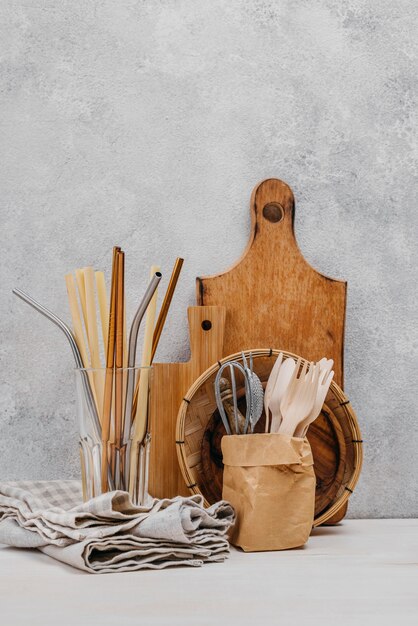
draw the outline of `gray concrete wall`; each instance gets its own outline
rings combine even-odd
[[[418,323],[416,182],[417,178],[417,58],[418,6],[415,0],[354,0],[212,1],[2,0],[0,7],[1,75],[1,201],[2,205],[1,314],[0,478],[75,477],[78,467],[71,355],[63,337],[47,322],[11,295],[11,287],[19,285],[68,320],[64,273],[89,263],[109,271],[112,244],[118,243],[127,250],[128,301],[131,313],[145,282],[150,261],[159,261],[168,274],[176,254],[187,258],[183,274],[157,359],[187,359],[186,305],[194,303],[194,277],[222,270],[240,256],[249,235],[248,201],[253,186],[264,177],[276,176],[290,183],[297,198],[296,233],[306,259],[321,271],[349,281],[346,345],[346,390],[358,413],[366,444],[364,471],[349,508],[353,517],[417,516],[418,512]]]

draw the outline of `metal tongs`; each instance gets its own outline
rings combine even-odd
[[[214,384],[216,402],[223,424],[228,435],[235,434],[247,434],[249,426],[252,433],[263,411],[263,390],[261,382],[258,376],[253,372],[253,361],[251,352],[249,366],[245,354],[242,354],[243,365],[237,361],[228,361],[222,365],[218,371]],[[237,387],[236,383],[235,370],[237,370],[242,374],[244,381],[246,404],[246,414],[244,419],[238,408]],[[231,383],[231,387],[229,387],[229,382],[221,376],[226,368],[229,368]],[[228,405],[231,410],[228,411],[229,419],[225,410],[224,401],[227,397],[229,401]],[[232,408],[229,400],[232,396]]]

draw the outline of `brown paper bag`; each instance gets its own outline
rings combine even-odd
[[[280,550],[302,546],[307,540],[313,526],[315,493],[315,478],[312,453],[308,440],[274,433],[238,435],[223,436],[222,447],[224,468],[223,481],[223,498],[231,503],[236,510],[237,520],[230,536],[230,542],[246,551]]]

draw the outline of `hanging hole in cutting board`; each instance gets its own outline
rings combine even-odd
[[[210,320],[204,320],[203,322],[202,320],[201,326],[204,331],[208,331],[212,328],[212,324]]]
[[[284,210],[282,206],[278,203],[269,203],[264,206],[263,211],[263,217],[268,221],[272,223],[277,223],[281,221],[284,217]]]

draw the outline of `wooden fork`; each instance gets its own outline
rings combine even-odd
[[[297,365],[292,358],[287,358],[281,365],[277,378],[268,403],[270,413],[272,415],[270,428],[270,432],[279,432],[280,425],[282,420],[282,416],[280,411],[280,407],[282,400],[285,396],[286,392],[294,377],[297,374],[301,361],[299,360]]]
[[[269,432],[270,428],[270,402],[272,394],[276,384],[280,368],[282,364],[283,358],[283,354],[284,353],[280,352],[272,369],[269,377],[267,383],[264,394],[265,423],[265,432]]]
[[[279,429],[279,433],[293,436],[299,425],[302,422],[309,416],[313,408],[317,392],[319,373],[319,367],[311,363],[308,373],[307,370],[308,364],[305,360],[299,378],[297,375],[300,364],[300,359],[299,359],[289,386],[280,406],[280,411],[283,419]]]
[[[300,437],[305,437],[309,427],[312,422],[315,421],[321,412],[326,396],[334,375],[334,371],[324,370],[320,372],[319,380],[316,389],[316,395],[313,407],[310,413],[305,420],[299,424],[295,432],[295,436]]]

